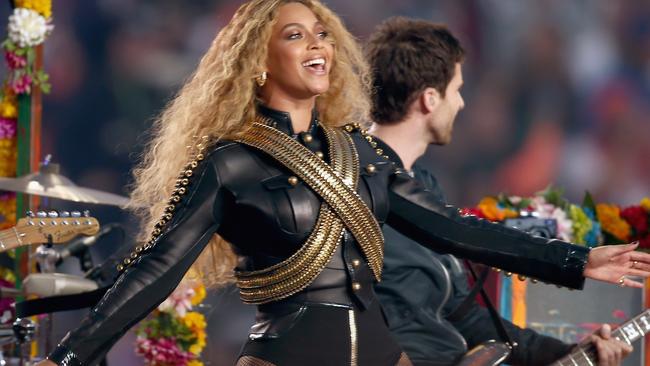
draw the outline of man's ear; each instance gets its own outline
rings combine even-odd
[[[428,87],[422,93],[420,97],[421,99],[421,104],[423,107],[425,113],[430,113],[435,110],[440,102],[441,97],[438,91],[434,88]]]

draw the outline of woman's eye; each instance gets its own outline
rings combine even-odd
[[[318,36],[322,39],[324,39],[328,37],[329,33],[326,31],[322,31],[318,33]]]
[[[294,39],[298,39],[302,37],[301,33],[295,32],[297,33],[293,33],[288,36],[288,39],[292,40]]]

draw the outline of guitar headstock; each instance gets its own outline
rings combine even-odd
[[[14,233],[18,245],[24,245],[38,243],[64,243],[74,238],[79,235],[84,235],[88,236],[98,233],[100,225],[97,219],[89,216],[88,212],[68,212],[64,211],[60,212],[54,211],[45,212],[41,212],[33,213],[29,212],[27,217],[18,220],[16,226],[7,230]]]

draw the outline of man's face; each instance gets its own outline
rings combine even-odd
[[[432,144],[445,145],[451,142],[454,122],[457,114],[464,106],[464,101],[461,95],[460,89],[463,84],[462,68],[460,63],[456,63],[455,68],[454,75],[447,86],[445,93],[445,97],[440,99],[440,101],[433,112],[430,125],[433,140]]]

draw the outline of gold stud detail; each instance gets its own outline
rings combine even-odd
[[[374,174],[376,171],[376,167],[372,164],[368,164],[366,167],[366,169],[367,173],[372,174]]]
[[[534,284],[538,283],[539,281],[537,279],[531,278],[530,281]]]
[[[506,277],[510,277],[514,274],[511,272],[506,272],[505,275]]]
[[[358,259],[355,259],[352,261],[352,265],[355,267],[359,267],[361,263],[362,262]]]
[[[361,288],[361,284],[357,282],[354,282],[352,285],[352,289],[355,291],[359,291]]]
[[[180,195],[184,195],[186,192],[187,191],[185,187],[181,187],[177,189],[176,193]]]
[[[318,151],[316,152],[315,153],[315,154],[318,158],[323,159],[324,155],[322,151]]]
[[[131,259],[129,258],[125,258],[123,261],[124,264],[128,266],[129,265],[131,264]]]
[[[204,160],[204,154],[201,154],[201,153],[197,155],[196,158],[197,161],[200,161]]]
[[[143,247],[141,246],[136,246],[135,251],[137,253],[141,253],[143,251]]]
[[[303,140],[307,143],[311,143],[313,140],[313,138],[311,134],[307,133],[306,132],[303,136]]]
[[[352,125],[349,124],[344,126],[344,129],[349,133],[353,132],[354,128]]]
[[[366,138],[365,139],[369,142],[373,142],[373,137],[369,135],[364,137]]]
[[[520,274],[520,275],[517,276],[517,277],[520,281],[524,281],[526,280],[526,276]]]
[[[377,147],[377,142],[373,141],[370,141],[370,144],[373,149]]]
[[[136,252],[132,252],[130,255],[131,259],[135,259],[139,256],[138,255]]]
[[[184,173],[185,177],[191,177],[193,175],[193,171],[188,169],[188,171],[187,169]]]
[[[160,235],[161,234],[161,230],[158,228],[157,228],[153,230],[153,235],[156,236]]]
[[[377,155],[381,155],[379,156],[383,155],[383,149],[379,148],[378,148],[374,151],[376,151]]]
[[[296,186],[298,183],[299,182],[297,177],[293,176],[292,176],[288,178],[288,183],[292,186]]]
[[[124,270],[124,266],[122,264],[118,264],[120,265],[117,265],[117,270],[118,272],[122,272]]]

